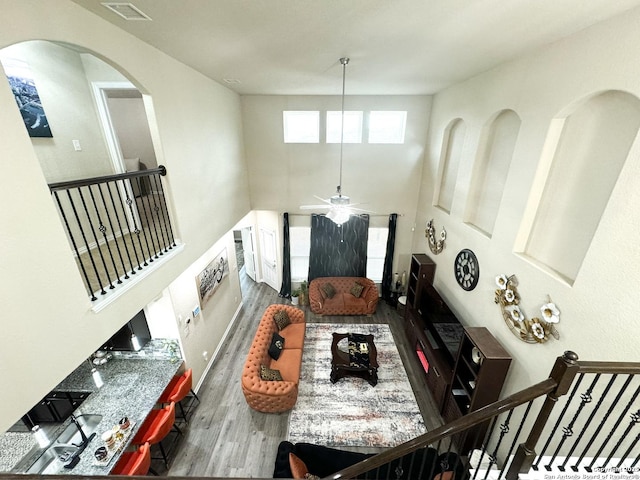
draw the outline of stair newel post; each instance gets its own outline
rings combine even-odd
[[[527,473],[533,464],[536,456],[535,448],[543,431],[553,409],[557,402],[559,397],[567,394],[579,369],[578,360],[578,355],[571,351],[565,351],[562,357],[558,357],[549,376],[556,381],[556,388],[548,394],[525,442],[520,444],[515,452],[513,460],[510,465],[505,478],[508,480],[517,480],[519,473]]]

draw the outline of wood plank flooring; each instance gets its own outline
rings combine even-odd
[[[248,407],[239,384],[245,360],[262,314],[268,305],[289,302],[277,296],[276,292],[265,284],[254,283],[245,274],[241,275],[243,306],[226,343],[221,349],[217,359],[202,384],[198,394],[201,401],[190,420],[189,425],[181,426],[183,434],[174,445],[170,467],[168,472],[162,461],[154,460],[152,466],[160,475],[232,478],[272,478],[277,445],[286,438],[289,413],[269,414],[257,412]],[[402,325],[404,321],[394,308],[380,300],[375,316],[316,316],[305,306],[307,323],[384,323],[389,324],[418,401],[426,426],[430,430],[442,424],[442,420],[424,383],[422,374],[418,369],[416,361],[409,361],[409,355],[416,355],[407,347]],[[371,452],[381,449],[349,449]]]

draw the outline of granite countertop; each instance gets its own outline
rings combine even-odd
[[[88,362],[84,362],[54,389],[69,392],[92,392],[87,398],[74,412],[76,416],[87,414],[100,414],[102,418],[95,431],[96,435],[82,453],[80,462],[72,469],[61,468],[56,474],[85,475],[108,475],[122,453],[126,448],[170,381],[182,366],[182,360],[174,356],[162,355],[146,349],[140,352],[116,355],[107,363],[97,367],[105,384],[98,389],[92,378],[91,366]],[[103,445],[101,433],[112,428],[126,415],[135,424],[121,451],[115,454],[107,466],[94,465],[94,450]],[[13,468],[12,473],[24,473],[46,450],[36,446]],[[53,441],[72,421],[68,419],[49,436]]]

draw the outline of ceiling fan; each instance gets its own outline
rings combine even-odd
[[[315,195],[313,196],[323,202],[323,204],[315,205],[303,205],[299,208],[303,210],[330,209],[325,216],[338,225],[341,225],[349,220],[351,214],[355,211],[369,212],[359,208],[354,208],[356,204],[350,204],[350,197],[342,194],[342,173],[343,155],[344,133],[344,112],[346,67],[350,59],[345,56],[339,60],[343,67],[342,86],[341,122],[340,143],[340,162],[339,183],[336,189],[336,194],[326,199]]]

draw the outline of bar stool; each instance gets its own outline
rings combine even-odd
[[[123,454],[118,461],[111,472],[112,475],[127,475],[131,476],[136,475],[146,475],[150,470],[155,476],[155,472],[150,467],[151,463],[150,444],[146,442],[133,452],[128,452]]]
[[[201,403],[197,395],[192,388],[192,369],[187,369],[182,375],[174,377],[162,394],[159,400],[162,403],[168,403],[173,402],[179,405],[181,413],[181,416],[187,424],[187,415],[189,409],[191,411],[193,399],[186,411],[182,403],[190,392],[198,403]]]
[[[136,434],[132,441],[133,444],[140,445],[147,443],[151,445],[158,444],[167,469],[169,468],[168,460],[162,441],[174,427],[181,436],[182,434],[181,430],[174,424],[175,420],[175,403],[172,402],[162,409],[152,410],[144,421],[139,430]]]

